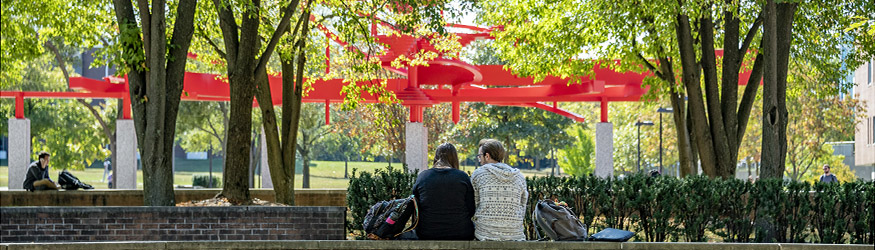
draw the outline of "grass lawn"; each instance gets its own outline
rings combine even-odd
[[[346,188],[349,180],[344,178],[344,162],[324,161],[315,161],[311,163],[310,175],[311,188]],[[174,175],[174,185],[191,185],[193,175],[198,174],[208,175],[208,168],[196,163],[188,162],[178,164],[176,169],[186,169],[186,171],[177,171]],[[83,170],[75,170],[69,171],[75,176],[85,183],[92,185],[99,189],[107,187],[107,183],[103,180],[103,168],[87,168]],[[349,162],[349,173],[352,173],[353,168],[358,169],[359,172],[364,171],[372,172],[378,168],[384,168],[389,165],[384,162]],[[0,166],[0,187],[8,187],[8,166]],[[550,168],[545,168],[540,171],[530,170],[522,170],[525,176],[550,176]],[[301,170],[297,170],[295,186],[298,188],[302,188],[302,177]],[[214,160],[214,176],[221,176],[222,172],[219,168],[215,166],[220,166],[221,162],[218,163]],[[138,184],[138,188],[142,190],[143,184],[142,179],[143,177],[141,169],[137,174]],[[462,170],[469,173],[474,171],[475,166],[461,166]],[[50,174],[53,180],[57,180],[57,175],[61,170],[52,170]],[[255,187],[261,187],[261,182],[260,175],[256,175],[255,183]],[[393,163],[392,167],[400,167],[401,163]]]

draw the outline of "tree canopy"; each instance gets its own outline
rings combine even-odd
[[[592,66],[599,65],[621,71],[649,72],[653,76],[645,79],[645,85],[650,85],[652,97],[669,99],[675,112],[673,116],[680,146],[680,157],[685,173],[691,173],[696,159],[702,159],[703,170],[710,176],[732,176],[738,155],[738,149],[746,130],[752,104],[755,100],[760,75],[774,76],[765,80],[768,98],[765,101],[783,107],[783,102],[772,102],[775,99],[784,100],[781,94],[786,90],[786,59],[789,56],[808,62],[815,67],[842,77],[866,58],[871,58],[873,37],[866,34],[874,23],[860,20],[872,20],[873,6],[870,2],[785,2],[768,12],[768,1],[552,1],[553,2],[492,0],[478,3],[481,10],[478,21],[488,25],[498,25],[501,29],[493,33],[496,38],[492,44],[507,67],[524,76],[545,77],[547,75],[578,77],[592,74]],[[752,78],[739,99],[738,72],[752,70]],[[776,47],[762,47],[763,34],[777,34],[776,30],[783,33],[769,41],[779,42]],[[774,144],[771,135],[762,146]],[[779,51],[777,54],[758,56],[759,53]],[[846,86],[833,86],[833,92]],[[781,117],[786,117],[786,111],[780,110]],[[818,20],[829,20],[828,26]],[[772,92],[773,83],[779,93]],[[776,128],[775,133],[781,133],[782,128]],[[784,169],[775,164],[771,167]]]

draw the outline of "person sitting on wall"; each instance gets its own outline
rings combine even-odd
[[[48,167],[50,156],[48,152],[43,151],[39,153],[38,160],[30,164],[23,185],[24,189],[29,191],[40,190],[57,190],[59,189],[56,183],[49,178],[49,169]]]
[[[475,211],[473,188],[468,174],[459,169],[459,162],[456,149],[451,143],[443,143],[436,149],[432,168],[424,171],[419,174],[413,188],[412,192],[418,201],[419,205],[419,224],[415,231],[419,240],[474,240],[474,225],[471,219]]]
[[[471,176],[471,180],[474,190],[475,214],[473,218],[475,229],[475,237],[482,241],[525,241],[526,237],[524,233],[524,220],[526,212],[526,206],[529,194],[527,190],[526,179],[520,171],[504,163],[507,153],[500,141],[492,139],[485,139],[480,141],[479,151],[477,156],[482,166],[476,169]]]

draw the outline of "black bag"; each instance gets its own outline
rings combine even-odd
[[[83,183],[76,177],[71,174],[65,170],[61,170],[63,171],[59,173],[58,183],[63,189],[68,190],[76,190],[80,188],[85,189],[93,189],[93,186]]]
[[[611,228],[607,228],[597,233],[592,235],[590,238],[591,241],[599,241],[620,242],[624,242],[630,239],[634,234],[633,232],[617,229]]]
[[[536,231],[539,239],[541,238],[537,228],[541,228],[545,232],[547,237],[555,241],[584,241],[587,237],[587,232],[586,227],[574,214],[567,206],[563,206],[549,200],[540,200],[535,206],[532,217],[535,223]]]
[[[418,206],[415,197],[412,195],[407,198],[388,201],[381,201],[374,205],[369,209],[364,221],[363,225],[367,238],[373,240],[390,240],[395,239],[399,236],[414,229],[418,223]],[[405,227],[408,221],[413,216],[413,221],[410,227]]]

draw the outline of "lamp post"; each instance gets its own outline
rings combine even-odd
[[[664,173],[663,171],[663,167],[662,158],[663,154],[662,133],[662,114],[665,113],[673,113],[673,108],[662,108],[660,107],[657,111],[659,114],[659,170],[660,174]]]
[[[638,141],[637,146],[638,153],[637,168],[637,172],[640,172],[640,162],[641,158],[640,153],[641,155],[640,142],[640,127],[643,126],[651,126],[655,124],[651,121],[645,121],[643,122],[639,121],[635,123],[635,126],[637,126],[637,137]]]
[[[208,159],[209,163],[209,185],[208,183],[209,188],[213,188],[213,177],[212,153],[212,145],[210,142],[210,147],[207,154]]]

